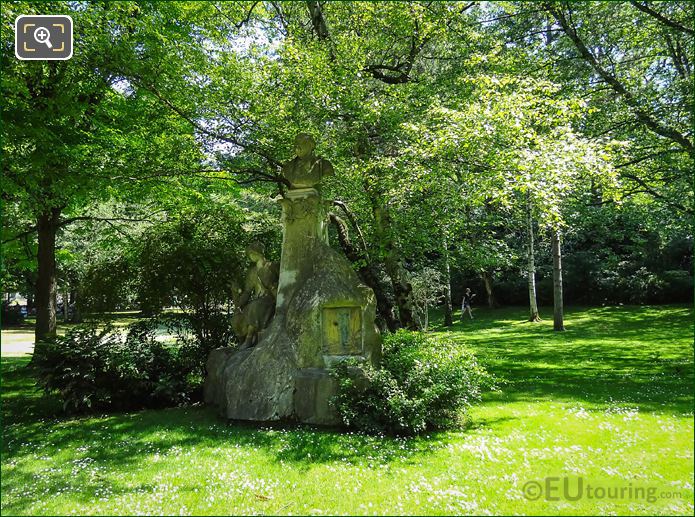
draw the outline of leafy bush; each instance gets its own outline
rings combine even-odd
[[[72,329],[64,336],[43,344],[35,350],[35,361],[38,371],[38,383],[47,392],[59,391],[65,410],[82,412],[91,409],[127,409],[161,407],[182,404],[190,401],[199,394],[202,377],[199,363],[188,347],[172,343],[161,342],[156,335],[160,323],[156,320],[145,320],[132,325],[125,336],[110,325],[100,330],[95,324],[83,325]]]
[[[133,253],[126,250],[123,254],[109,253],[87,266],[83,274],[78,299],[83,312],[105,312],[128,309],[136,306],[134,290],[137,285],[137,270]]]
[[[25,318],[24,314],[22,312],[20,307],[15,305],[10,305],[7,303],[3,303],[0,317],[0,321],[3,326],[19,325],[23,323]]]
[[[655,273],[651,272],[645,267],[641,267],[636,271],[621,275],[620,281],[618,283],[618,287],[621,291],[629,293],[628,301],[631,303],[654,303],[657,299],[658,294],[662,291],[665,286],[663,281]]]
[[[118,242],[99,255],[84,271],[81,278],[79,297],[82,312],[103,313],[126,308],[139,308],[146,316],[160,316],[170,307],[177,307],[186,317],[172,323],[184,325],[182,335],[187,336],[191,330],[197,341],[206,349],[233,345],[236,340],[231,325],[231,316],[235,308],[235,296],[243,285],[249,263],[244,249],[250,241],[263,241],[269,250],[279,251],[279,233],[275,215],[262,212],[251,212],[235,202],[216,198],[201,204],[185,205],[178,212],[169,214],[166,219],[147,227],[134,238]],[[273,210],[277,210],[276,204],[271,202]]]
[[[205,365],[210,352],[214,349],[223,346],[235,346],[235,337],[232,325],[232,316],[223,312],[215,314],[208,314],[203,321],[197,318],[197,314],[164,314],[148,319],[137,322],[131,328],[137,325],[151,332],[160,329],[165,330],[167,334],[174,336],[181,356],[185,361],[187,370],[203,378],[206,372]]]
[[[234,345],[236,338],[231,325],[235,294],[243,284],[248,264],[244,249],[250,239],[258,239],[270,242],[271,231],[252,233],[246,230],[249,223],[247,213],[238,206],[223,204],[190,207],[175,216],[148,229],[137,252],[136,266],[138,278],[136,289],[140,307],[144,313],[152,315],[159,314],[167,307],[177,306],[186,316],[177,322],[184,325],[183,337],[193,334],[196,341],[206,353],[215,348]]]
[[[693,278],[689,271],[679,270],[669,270],[662,273],[661,278],[665,286],[663,293],[662,301],[666,303],[671,303],[684,300],[692,299],[693,287]]]
[[[333,372],[339,383],[338,393],[334,400],[335,405],[345,424],[368,432],[383,432],[399,434],[414,434],[430,429],[448,428],[460,424],[470,406],[480,400],[482,390],[492,388],[494,383],[492,376],[479,364],[471,352],[444,338],[431,338],[422,333],[401,330],[395,333],[387,335],[384,342],[382,363],[378,369],[368,366],[355,367],[355,363],[342,362],[334,367]]]
[[[166,221],[153,226],[146,231],[137,251],[136,267],[138,271],[137,294],[140,308],[147,314],[160,314],[165,307],[175,306],[194,317],[203,331],[200,337],[204,340],[207,336],[205,330],[215,325],[214,319],[232,302],[232,294],[239,279],[243,279],[246,263],[244,255],[247,233],[242,229],[243,215],[238,208],[217,206],[211,207],[203,206],[189,209]],[[217,343],[221,347],[227,343]]]

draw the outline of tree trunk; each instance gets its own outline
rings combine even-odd
[[[429,309],[428,304],[429,303],[425,302],[424,307],[424,320],[423,331],[427,331],[428,329],[429,317]]]
[[[450,262],[448,248],[448,243],[446,238],[443,239],[444,275],[444,326],[453,326],[453,310],[451,294],[451,279]]]
[[[528,288],[530,308],[530,314],[529,321],[534,322],[540,321],[536,296],[535,271],[534,238],[533,228],[532,209],[530,193],[527,196],[527,219],[528,241],[528,265],[527,269],[528,281]]]
[[[554,331],[564,331],[563,308],[563,292],[562,277],[561,254],[561,243],[560,230],[555,229],[552,234],[553,275],[553,289],[554,311]]]
[[[309,11],[313,28],[315,33],[319,40],[323,40],[328,39],[329,35],[325,19],[323,15],[320,2],[316,1],[306,1]]]
[[[63,292],[62,298],[63,306],[63,321],[67,323],[69,319],[69,289],[66,287]]]
[[[386,271],[391,279],[398,309],[400,323],[403,328],[417,330],[417,324],[413,316],[413,311],[410,296],[413,287],[404,279],[399,255],[394,240],[391,218],[387,208],[378,204],[378,200],[372,199],[375,222],[375,228]]]
[[[38,234],[38,271],[35,296],[36,306],[35,345],[43,341],[55,337],[56,333],[56,273],[55,250],[56,237],[60,212],[60,208],[55,208],[41,214],[38,218],[37,224]]]
[[[27,296],[27,313],[29,316],[32,312],[35,306],[34,301],[34,297],[33,293],[28,293]]]
[[[82,320],[78,302],[78,293],[77,289],[73,289],[70,293],[69,299],[70,303],[73,307],[73,314],[70,320],[71,323],[81,323]]]
[[[480,275],[483,281],[486,293],[488,306],[491,309],[495,307],[495,302],[493,289],[492,282],[493,282],[492,275],[489,271],[483,270]]]
[[[342,249],[347,258],[358,267],[358,274],[362,280],[374,291],[377,304],[378,323],[380,323],[381,330],[388,330],[393,332],[399,328],[399,323],[393,312],[393,305],[373,266],[369,264],[364,254],[352,242],[349,237],[347,226],[340,217],[334,214],[329,215],[330,221],[336,226],[339,241]]]

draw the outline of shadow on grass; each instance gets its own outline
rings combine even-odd
[[[93,459],[120,462],[146,453],[163,452],[175,446],[186,447],[197,445],[218,446],[222,443],[239,446],[261,447],[273,460],[307,464],[341,461],[360,464],[369,462],[387,463],[396,459],[403,460],[418,453],[430,451],[440,446],[437,433],[416,437],[393,437],[366,435],[334,428],[315,428],[303,425],[275,423],[263,424],[224,421],[210,408],[202,406],[76,417],[65,416],[61,413],[59,400],[54,396],[44,396],[32,384],[25,358],[3,358],[3,419],[6,424],[4,430],[3,452],[12,455],[39,442],[50,455],[63,448],[90,443],[90,455]]]
[[[476,320],[459,322],[447,329],[451,338],[475,350],[482,363],[506,381],[501,393],[489,395],[486,400],[501,401],[548,399],[595,404],[623,404],[637,407],[642,411],[662,411],[680,414],[693,412],[693,308],[683,306],[662,307],[606,307],[585,309],[571,308],[566,315],[566,332],[553,332],[552,321],[532,323],[524,321],[525,310],[521,308],[476,311]],[[446,328],[439,325],[436,330],[442,331]]]
[[[98,471],[80,470],[81,462],[91,461],[106,473],[136,470],[157,455],[166,456],[182,449],[199,454],[215,454],[219,450],[240,448],[256,456],[258,461],[280,462],[302,470],[318,463],[343,463],[363,466],[418,463],[429,452],[446,446],[446,436],[435,434],[407,439],[382,437],[287,425],[262,426],[223,422],[211,409],[200,407],[71,418],[61,414],[61,402],[54,396],[44,396],[35,385],[27,357],[6,357],[2,359],[3,473],[3,494],[10,494],[9,503],[3,502],[3,513],[27,513],[32,497],[13,497],[30,486],[37,493],[56,493],[67,486],[78,500],[91,501],[102,492],[113,494],[156,490],[150,481],[129,486]],[[496,402],[543,400],[636,406],[642,411],[659,411],[679,414],[692,413],[693,387],[692,309],[685,307],[659,308],[604,308],[568,311],[566,333],[553,333],[551,321],[534,324],[523,322],[524,309],[515,308],[492,311],[476,310],[476,320],[457,324],[450,329],[450,337],[474,349],[484,364],[507,381],[501,392],[487,395],[486,400]],[[503,426],[510,416],[472,422],[473,429]],[[66,464],[55,466],[59,457],[67,457]]]
[[[11,466],[3,474],[3,493],[13,494],[29,487],[36,492],[58,493],[62,490],[69,491],[76,501],[94,501],[95,495],[108,491],[109,496],[138,491],[152,491],[156,486],[147,483],[132,486],[83,468],[86,461],[106,472],[132,472],[155,456],[164,457],[182,450],[208,454],[221,449],[244,450],[256,456],[256,461],[290,464],[294,469],[307,470],[316,464],[335,463],[355,465],[385,465],[395,462],[405,465],[415,462],[423,455],[444,446],[446,442],[435,433],[426,436],[406,438],[371,436],[334,429],[320,429],[296,425],[256,425],[224,421],[210,408],[194,407],[75,417],[62,415],[60,402],[56,396],[45,396],[34,384],[27,357],[3,357],[2,361],[3,385],[2,399],[3,433],[2,454],[4,467]],[[3,502],[3,514],[23,513],[28,511],[31,497],[9,497],[10,503]],[[64,455],[70,460],[64,465],[47,465],[44,460],[52,461]]]

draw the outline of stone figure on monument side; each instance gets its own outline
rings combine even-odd
[[[235,333],[242,343],[240,348],[244,349],[254,346],[257,342],[259,332],[268,326],[274,316],[279,276],[279,263],[268,261],[264,256],[264,247],[261,243],[255,242],[246,247],[246,254],[253,264],[247,271],[243,290],[237,291],[235,302],[240,310],[233,318],[232,322]]]
[[[315,145],[315,141],[312,136],[305,133],[301,133],[296,136],[294,146],[296,157],[284,165],[282,171],[283,175],[290,183],[292,189],[314,188],[319,184],[323,177],[333,175],[334,171],[330,162],[314,154]]]

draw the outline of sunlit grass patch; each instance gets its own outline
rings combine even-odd
[[[458,323],[449,331],[454,339],[475,350],[484,364],[507,381],[500,392],[488,394],[483,404],[474,408],[468,429],[409,438],[394,438],[292,426],[258,426],[224,422],[205,406],[74,418],[59,414],[60,403],[34,389],[26,358],[2,358],[3,385],[2,514],[261,514],[693,514],[693,347],[692,309],[685,307],[621,307],[568,311],[566,333],[552,333],[552,322],[523,323],[524,309],[475,310],[476,321]],[[558,500],[529,500],[524,491],[527,482],[579,478],[598,487],[651,487],[672,497],[651,502],[641,498]]]

